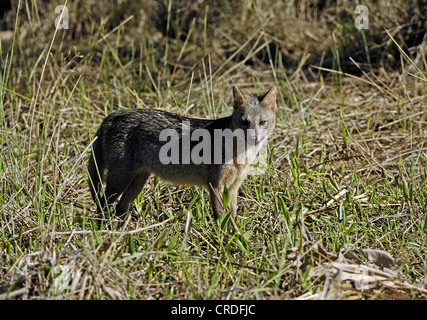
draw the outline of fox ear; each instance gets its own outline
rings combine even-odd
[[[247,99],[245,95],[240,89],[235,86],[233,86],[233,93],[234,103],[234,107],[239,106],[240,106],[243,104],[247,103]]]
[[[260,97],[261,98],[260,103],[261,106],[270,108],[273,112],[275,111],[276,107],[276,100],[277,90],[276,86],[273,86],[265,95]]]

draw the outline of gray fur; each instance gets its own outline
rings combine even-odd
[[[234,111],[231,116],[214,120],[190,118],[160,110],[146,109],[132,109],[118,111],[106,116],[96,134],[97,138],[93,143],[91,156],[88,164],[89,184],[93,198],[98,208],[99,213],[105,212],[107,205],[111,205],[121,194],[122,196],[116,207],[116,213],[120,218],[124,216],[152,173],[163,179],[176,184],[197,185],[207,188],[210,193],[214,216],[218,218],[222,213],[222,205],[215,194],[221,196],[225,184],[230,192],[229,205],[234,217],[236,213],[238,189],[248,173],[250,163],[240,164],[236,162],[237,152],[233,148],[233,159],[224,159],[224,163],[196,164],[191,161],[190,164],[163,164],[159,158],[159,152],[166,142],[159,141],[160,133],[166,129],[175,129],[182,141],[182,123],[188,120],[192,132],[197,129],[206,129],[213,138],[215,129],[244,129],[248,150],[253,149],[255,156],[261,145],[265,143],[275,126],[276,88],[272,88],[264,95],[258,98],[242,93],[237,87],[233,87],[234,105]],[[212,160],[216,152],[222,151],[211,149]],[[191,141],[191,149],[199,142]],[[106,182],[105,195],[102,186],[102,182]],[[252,135],[247,132],[252,129]],[[266,121],[261,126],[261,121]]]

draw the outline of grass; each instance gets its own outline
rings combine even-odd
[[[427,127],[425,47],[418,46],[419,54],[410,50],[404,28],[383,34],[385,43],[375,44],[381,16],[374,16],[363,36],[353,29],[345,14],[354,9],[339,0],[335,9],[321,9],[327,24],[309,0],[298,3],[255,1],[240,1],[222,6],[211,3],[201,7],[169,0],[164,7],[155,1],[116,8],[112,5],[99,6],[90,0],[69,2],[70,30],[54,30],[54,9],[59,1],[15,8],[10,25],[14,33],[13,41],[2,41],[0,107],[0,298],[7,299],[425,299],[427,295],[426,261],[427,199]],[[232,84],[258,95],[274,84],[279,88],[277,127],[269,143],[269,167],[264,175],[248,177],[240,190],[237,223],[241,234],[231,233],[228,219],[213,221],[207,192],[203,189],[168,185],[153,177],[135,202],[132,218],[119,230],[100,230],[96,227],[97,215],[88,187],[86,167],[92,139],[102,119],[111,112],[124,108],[159,108],[191,116],[214,118],[231,114]],[[394,259],[392,276],[371,279],[369,289],[361,290],[356,279],[363,271],[374,277],[389,271],[364,259],[358,263],[345,256],[348,250],[373,249],[388,253]],[[336,268],[338,261],[361,268],[353,272],[353,279],[339,279]],[[347,57],[345,47],[354,37],[361,52]],[[396,4],[392,17],[404,25]],[[323,39],[330,47],[324,48],[315,38]],[[387,49],[378,54],[377,45]]]

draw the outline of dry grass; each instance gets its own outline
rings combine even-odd
[[[426,257],[427,203],[427,110],[425,13],[421,1],[369,2],[371,27],[363,33],[354,28],[354,8],[346,1],[302,1],[254,1],[187,3],[183,1],[147,1],[144,5],[131,1],[98,2],[78,0],[69,2],[70,30],[54,30],[55,6],[61,2],[22,1],[18,14],[10,13],[4,23],[13,33],[2,33],[0,133],[0,299],[423,299],[427,297]],[[87,187],[86,165],[90,141],[104,116],[115,110],[134,107],[161,108],[183,114],[213,118],[229,114],[233,83],[256,95],[275,83],[280,92],[276,131],[270,143],[270,162],[266,175],[248,177],[240,193],[237,223],[242,235],[234,235],[220,223],[213,223],[205,190],[195,188],[168,186],[153,177],[136,202],[132,219],[120,230],[97,230],[97,215]]]

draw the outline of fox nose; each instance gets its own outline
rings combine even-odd
[[[248,141],[252,143],[256,143],[255,144],[259,142],[259,135],[257,131],[258,130],[253,129],[249,129],[247,135],[248,133]]]
[[[259,138],[258,135],[250,135],[248,141],[253,144],[257,144],[259,142]]]

